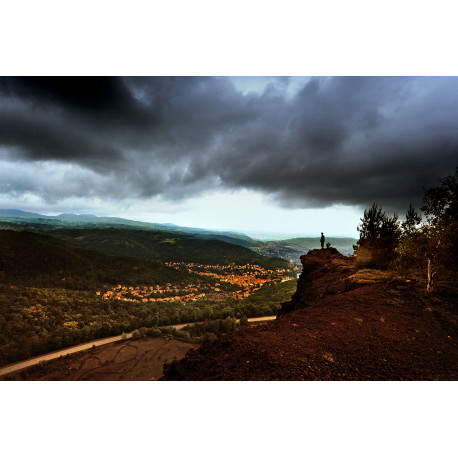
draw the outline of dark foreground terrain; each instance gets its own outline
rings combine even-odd
[[[278,320],[254,327],[250,326],[207,343],[197,350],[191,349],[184,358],[165,365],[163,380],[458,380],[457,351],[457,290],[453,283],[438,285],[435,295],[426,296],[421,279],[401,277],[394,273],[357,268],[353,259],[344,257],[334,249],[324,250],[313,250],[301,258],[304,267],[296,293],[291,301],[284,304]]]

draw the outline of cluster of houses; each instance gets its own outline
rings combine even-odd
[[[205,289],[194,284],[174,285],[168,283],[164,286],[157,285],[139,286],[128,286],[119,284],[106,292],[99,291],[95,293],[104,299],[141,302],[180,302],[185,304],[207,297],[213,300],[222,300],[232,297],[238,299],[247,297],[266,283],[275,283],[291,279],[284,269],[268,270],[256,265],[248,264],[242,266],[234,265],[223,266],[217,265],[203,265],[195,263],[167,262],[167,266],[179,269],[184,269],[191,273],[214,278],[218,281],[212,285],[205,283]],[[238,287],[233,291],[224,291],[222,283]]]
[[[96,295],[100,296],[104,299],[115,299],[124,301],[147,302],[165,302],[178,301],[186,303],[204,297],[206,293],[199,293],[197,286],[192,284],[175,286],[168,283],[164,286],[157,285],[153,286],[128,286],[119,284],[106,292],[97,291]]]

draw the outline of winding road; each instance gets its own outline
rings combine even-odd
[[[124,339],[128,339],[132,337],[132,333],[127,333],[122,335],[94,340],[86,343],[70,347],[46,354],[35,357],[19,362],[7,365],[0,368],[0,377],[4,376],[13,372],[19,371],[38,364],[42,361],[47,361],[59,358],[59,357],[91,349],[91,348],[119,341]],[[249,323],[254,323],[273,320],[277,317],[275,316],[267,316],[247,319]],[[196,323],[184,323],[180,324],[168,326],[176,329],[180,329],[188,325],[194,324]]]

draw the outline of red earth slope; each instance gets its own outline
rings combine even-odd
[[[290,302],[284,304],[281,312],[275,321],[261,325],[247,327],[205,344],[198,350],[190,350],[184,358],[165,367],[163,380],[458,380],[457,353],[457,315],[456,290],[450,291],[451,285],[447,286],[446,294],[426,297],[423,286],[418,282],[397,276],[396,274],[366,269],[358,270],[351,258],[346,258],[333,249],[313,250],[301,258],[304,268],[298,283],[298,289]]]

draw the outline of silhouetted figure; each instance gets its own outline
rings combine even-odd
[[[325,239],[325,237],[322,231],[320,240],[321,244],[321,248],[324,249]]]

